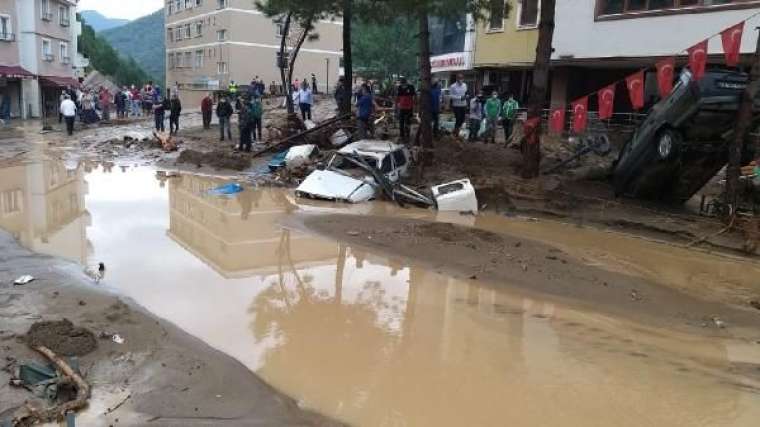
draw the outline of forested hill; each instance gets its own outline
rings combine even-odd
[[[126,24],[130,20],[124,19],[109,18],[93,10],[87,10],[80,12],[81,17],[97,32],[120,26]]]
[[[114,82],[120,85],[133,84],[138,84],[150,80],[150,76],[132,59],[121,56],[103,37],[99,36],[88,23],[84,21],[81,35],[79,41],[79,49],[82,54],[89,58],[91,67],[112,78]]]
[[[104,31],[100,33],[122,56],[133,58],[160,86],[165,86],[165,67],[164,12],[161,8],[154,13],[130,22],[122,26]]]

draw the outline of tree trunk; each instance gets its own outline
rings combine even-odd
[[[351,45],[351,33],[352,11],[352,0],[343,0],[343,55],[344,77],[344,88],[345,94],[342,105],[339,106],[341,115],[351,114],[351,104],[353,88],[352,52]]]
[[[730,209],[729,222],[736,213],[736,209],[738,202],[739,182],[742,152],[746,138],[752,124],[753,102],[760,89],[760,36],[759,34],[757,42],[748,84],[743,93],[741,102],[737,117],[737,121],[733,140],[729,146],[728,151],[728,161],[726,187],[726,202]]]
[[[289,87],[292,87],[292,82],[296,59],[305,40],[311,30],[312,23],[312,19],[310,19],[304,23],[302,32],[299,37],[293,49],[291,50],[289,60],[288,78]],[[287,113],[294,114],[295,112],[295,107],[292,101],[293,97],[291,92],[289,98],[291,102]]]
[[[432,120],[431,103],[431,75],[430,48],[429,41],[430,37],[427,12],[423,10],[419,14],[419,26],[420,72],[421,79],[419,107],[420,115],[420,126],[418,131],[420,135],[422,149],[421,154],[420,165],[430,165],[432,162],[432,129],[431,124]]]
[[[541,0],[541,12],[539,28],[539,38],[536,50],[536,54],[531,92],[528,107],[528,123],[538,120],[538,126],[526,126],[526,134],[522,143],[523,161],[523,178],[534,178],[539,175],[540,161],[540,150],[541,128],[540,123],[541,113],[545,104],[548,91],[550,62],[552,51],[552,43],[555,24],[554,20],[556,0]]]
[[[292,100],[292,90],[289,78],[286,75],[285,69],[289,62],[285,60],[285,55],[287,52],[287,36],[290,30],[291,18],[292,20],[292,15],[290,13],[286,15],[280,47],[280,56],[278,61],[283,89],[284,95],[285,93],[287,110],[289,114],[294,114],[295,112],[294,106]]]

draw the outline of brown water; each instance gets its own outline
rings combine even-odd
[[[279,226],[281,218],[336,206],[298,204],[287,191],[276,190],[247,191],[229,199],[205,194],[220,181],[192,175],[160,180],[152,169],[77,167],[67,169],[62,163],[51,161],[0,169],[0,225],[33,249],[85,263],[105,262],[109,270],[104,284],[131,297],[150,310],[237,359],[305,406],[355,425],[368,426],[558,426],[756,426],[760,421],[760,386],[742,370],[760,364],[760,344],[704,338],[651,329],[536,299],[480,282],[463,282],[434,273],[402,259],[387,258]],[[745,261],[693,252],[635,238],[559,224],[484,216],[477,218],[450,217],[460,221],[476,221],[478,226],[552,242],[580,259],[697,293],[709,285],[730,301],[757,288],[758,266]],[[348,209],[382,214],[395,212],[386,204],[369,204]],[[407,215],[430,216],[427,212],[412,211]]]

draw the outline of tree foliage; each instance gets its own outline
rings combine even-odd
[[[357,21],[356,26],[353,32],[352,43],[355,67],[362,75],[375,79],[384,80],[396,75],[403,75],[415,81],[419,75],[418,64],[419,47],[417,40],[417,26],[415,21],[406,17],[399,17],[388,23],[376,23],[361,19]]]
[[[151,78],[155,82],[160,82],[161,85],[165,85],[165,63],[166,59],[165,42],[165,10],[161,9],[152,14],[140,18],[118,27],[98,32],[98,35],[106,39],[117,52],[124,58],[132,57]]]
[[[141,84],[151,79],[147,73],[138,65],[134,59],[121,57],[115,49],[103,38],[97,35],[93,29],[85,23],[83,23],[82,33],[79,37],[79,46],[80,52],[90,60],[90,68],[96,69],[103,74],[111,77],[116,84],[121,85]]]

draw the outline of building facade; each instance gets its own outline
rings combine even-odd
[[[76,0],[0,0],[0,93],[3,97],[0,101],[0,116],[9,117],[31,118],[54,114],[57,109],[58,95],[63,87],[78,84],[75,78],[76,40],[82,29],[76,18]]]
[[[438,78],[444,88],[455,81],[456,75],[460,73],[465,76],[465,80],[472,88],[475,83],[476,75],[473,70],[473,58],[475,46],[475,23],[472,16],[468,14],[463,14],[453,19],[447,19],[431,17],[429,21],[431,60],[431,69],[433,76]]]
[[[181,98],[188,105],[199,105],[200,101],[207,92],[226,88],[233,81],[240,85],[247,85],[257,75],[268,85],[281,82],[277,59],[280,47],[282,27],[256,9],[254,3],[248,0],[172,0],[165,3],[166,27],[167,87],[177,87]],[[339,21],[321,21],[315,27],[316,39],[306,41],[300,49],[292,78],[301,80],[315,74],[320,91],[324,91],[337,82],[342,54],[342,27]]]

